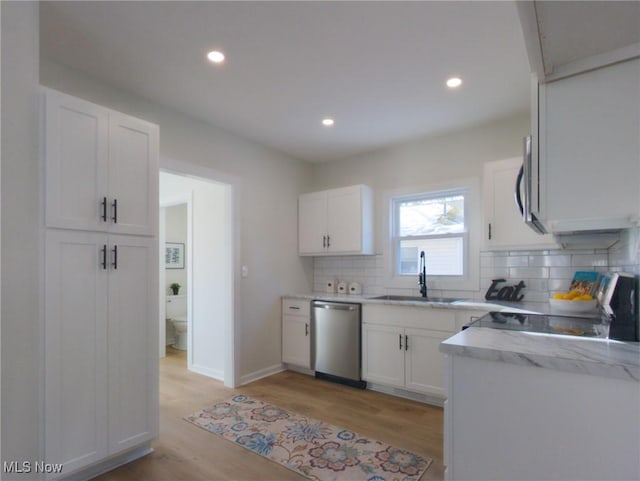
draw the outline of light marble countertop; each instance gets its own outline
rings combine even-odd
[[[463,356],[484,360],[503,362],[519,365],[545,368],[592,375],[610,377],[636,382],[640,382],[640,343],[615,341],[613,340],[554,335],[476,327],[472,327],[456,334],[440,344],[440,351],[447,354]]]
[[[548,308],[547,304],[539,303],[500,303],[469,299],[452,302],[429,302],[418,300],[414,301],[400,300],[376,299],[369,295],[335,294],[318,292],[307,294],[294,294],[284,295],[283,298],[333,301],[338,302],[345,302],[364,303],[419,307],[426,308],[449,309],[458,309],[509,312],[524,313],[546,313]]]

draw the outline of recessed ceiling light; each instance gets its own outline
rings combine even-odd
[[[322,124],[327,127],[333,126],[334,124],[334,119],[327,117],[322,120]]]
[[[459,87],[462,83],[462,81],[460,78],[456,77],[452,77],[448,79],[447,79],[446,83],[447,87],[451,88],[455,88]]]
[[[210,51],[207,55],[208,60],[214,63],[221,63],[225,60],[225,56],[222,52],[215,50],[214,51]]]

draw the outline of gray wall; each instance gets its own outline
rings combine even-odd
[[[2,347],[1,399],[2,415],[2,459],[9,461],[35,461],[39,459],[40,419],[40,354],[42,350],[40,325],[41,287],[40,283],[42,251],[41,240],[41,221],[40,168],[38,144],[39,109],[38,98],[39,13],[37,2],[3,2],[1,4],[2,82],[2,148],[2,186],[1,190],[2,220],[1,230],[2,268]],[[17,475],[3,475],[3,479],[18,479]],[[24,475],[21,479],[32,479],[32,475]]]

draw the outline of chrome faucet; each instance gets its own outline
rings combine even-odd
[[[426,268],[425,257],[425,252],[421,250],[420,256],[419,279],[420,293],[421,297],[426,298],[427,296]]]

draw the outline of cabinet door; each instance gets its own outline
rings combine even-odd
[[[158,126],[115,112],[111,112],[109,119],[109,213],[111,219],[109,231],[113,233],[123,233],[143,235],[153,235],[157,232],[158,203]]]
[[[108,334],[109,358],[109,452],[115,453],[149,440],[156,435],[158,423],[158,364],[157,333],[158,292],[157,279],[158,259],[157,240],[153,238],[109,235],[111,269],[109,277],[109,330]]]
[[[640,191],[640,143],[638,139],[640,128],[640,59],[635,59],[546,84],[540,88],[540,153],[546,191],[546,225],[554,231],[625,228],[631,226],[639,215],[638,202]]]
[[[405,384],[407,389],[428,394],[444,396],[444,356],[439,350],[439,346],[442,341],[452,336],[452,333],[419,329],[406,329]]]
[[[96,462],[107,455],[107,438],[108,426],[107,403],[107,286],[108,270],[101,265],[103,252],[107,242],[105,234],[68,231],[48,231],[46,237],[45,340],[45,458],[48,463],[64,463],[66,473]]]
[[[403,330],[395,327],[367,324],[362,324],[363,364],[363,379],[370,382],[375,382],[391,386],[404,387],[404,335]]]
[[[499,161],[485,163],[484,174],[485,218],[485,245],[489,248],[527,248],[544,246],[554,247],[553,237],[549,234],[543,235],[537,234],[525,224],[515,202],[515,193],[516,181],[522,162],[521,157]]]
[[[327,218],[327,197],[325,192],[318,192],[314,193],[304,194],[299,197],[299,254],[304,255],[311,255],[326,252]]]
[[[327,196],[327,232],[329,237],[328,248],[331,253],[360,252],[362,249],[362,211],[361,192],[358,186],[330,190]]]
[[[46,226],[93,231],[107,231],[108,220],[103,219],[104,207],[102,203],[107,195],[108,129],[108,111],[91,103],[47,89],[45,95],[45,142]]]
[[[300,316],[283,315],[282,326],[282,361],[288,363],[309,369],[311,368],[310,353],[309,318]]]

